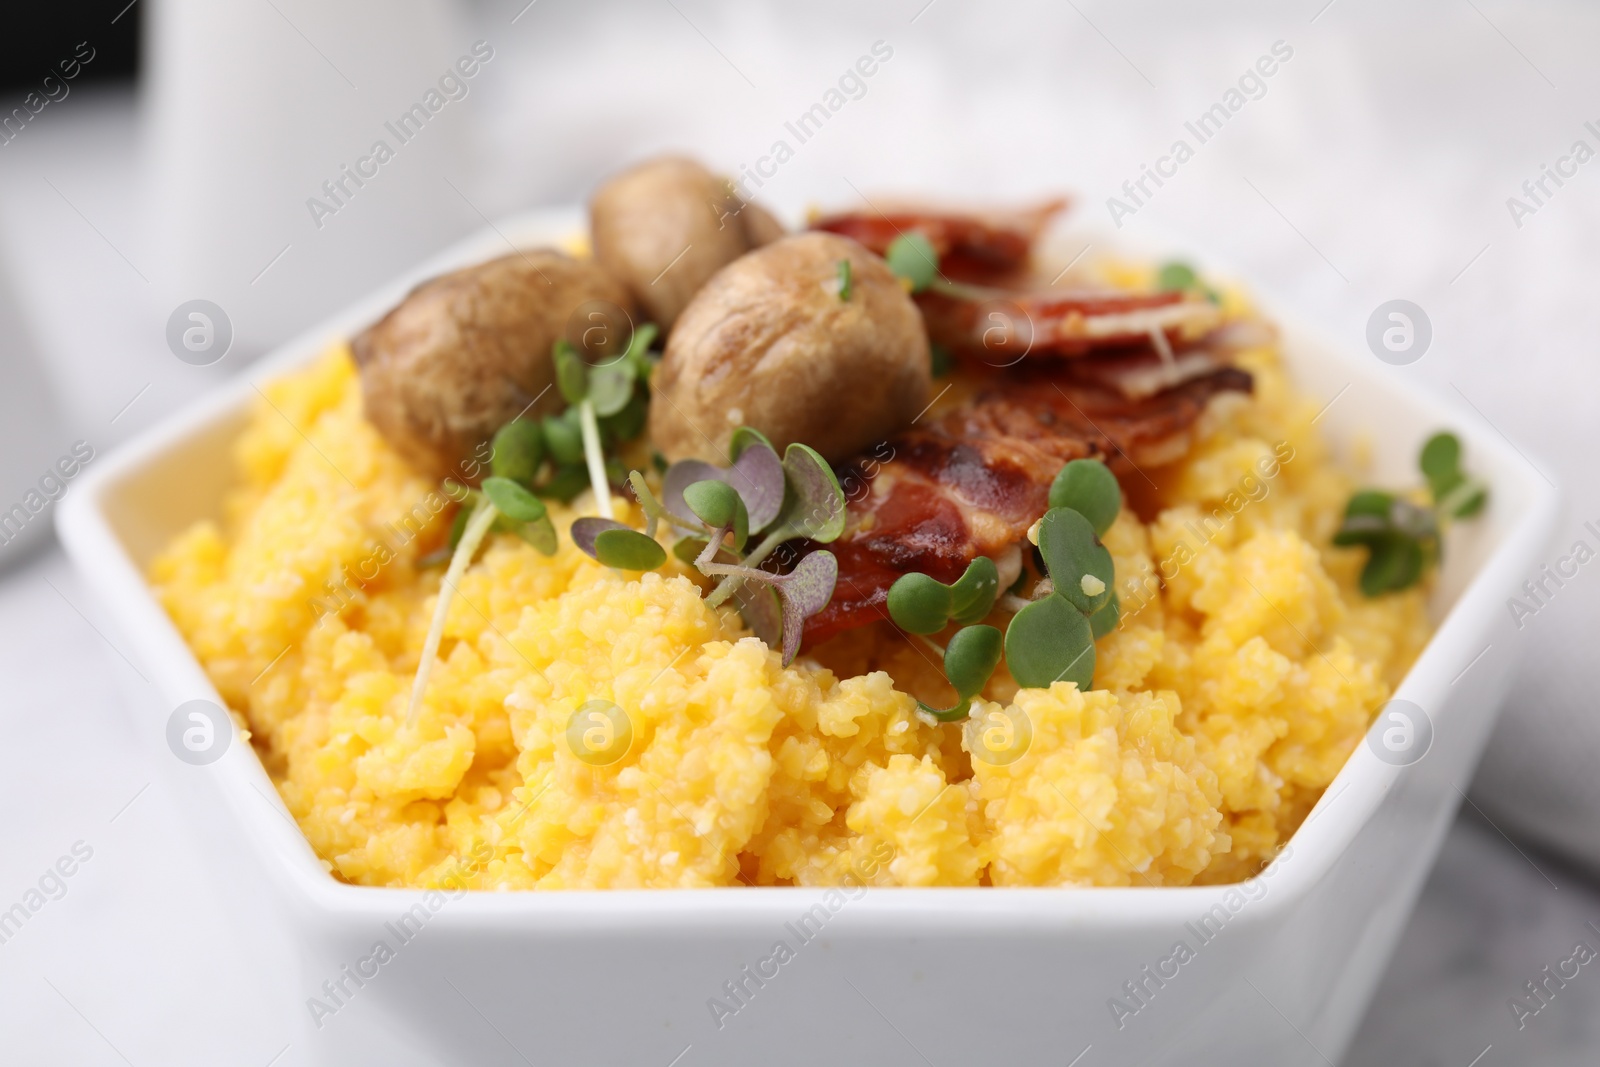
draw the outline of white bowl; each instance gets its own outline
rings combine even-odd
[[[344,885],[330,876],[294,826],[250,745],[236,744],[204,771],[171,764],[228,810],[285,904],[284,919],[305,960],[302,998],[326,997],[324,981],[342,985],[337,1012],[314,1021],[308,1004],[296,1050],[311,1063],[456,1064],[933,1064],[1320,1064],[1337,1060],[1353,1033],[1464,790],[1508,684],[1513,651],[1500,604],[1544,549],[1558,497],[1508,444],[1467,416],[1414,391],[1370,354],[1337,352],[1290,329],[1285,350],[1301,389],[1333,402],[1318,424],[1338,448],[1370,434],[1379,484],[1410,484],[1419,442],[1436,428],[1454,428],[1493,494],[1485,516],[1454,531],[1434,605],[1439,629],[1395,695],[1425,710],[1435,732],[1425,759],[1394,767],[1361,745],[1276,864],[1248,888],[873,889],[830,910],[824,892],[796,888],[536,893],[438,895]],[[304,363],[374,320],[419,280],[453,267],[572,234],[582,220],[572,211],[518,215],[468,240],[254,366],[241,379],[95,464],[62,505],[59,524],[65,546],[171,708],[194,698],[221,699],[141,576],[150,556],[193,520],[214,515],[231,476],[229,443],[246,420],[255,384]],[[395,955],[360,984],[347,975],[382,939]],[[765,978],[756,969],[782,938],[796,955]],[[397,919],[411,911],[420,930],[402,941]],[[806,913],[820,929],[804,941],[793,931]],[[1181,939],[1195,952],[1185,963],[1167,962]],[[712,998],[740,1010],[715,1020]],[[743,982],[742,1005],[726,989]]]

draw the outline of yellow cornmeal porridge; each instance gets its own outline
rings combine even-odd
[[[787,668],[727,609],[712,611],[680,565],[640,577],[609,570],[573,547],[565,533],[553,558],[508,535],[493,537],[452,603],[440,656],[415,726],[406,726],[407,701],[443,572],[414,563],[441,543],[453,511],[435,483],[409,470],[363,417],[361,389],[345,346],[270,387],[235,449],[242,482],[228,499],[224,524],[199,523],[176,539],[149,569],[163,602],[254,743],[300,827],[336,877],[367,886],[431,886],[453,877],[483,889],[838,883],[852,877],[880,885],[1173,885],[1240,880],[1273,856],[1339,769],[1429,634],[1420,589],[1368,601],[1355,588],[1360,552],[1327,547],[1353,486],[1330,462],[1312,424],[1315,406],[1293,394],[1272,350],[1250,350],[1238,362],[1255,376],[1255,395],[1213,407],[1188,458],[1151,476],[1158,513],[1145,525],[1126,507],[1104,539],[1114,557],[1125,623],[1098,643],[1097,689],[1017,690],[1002,667],[968,729],[924,722],[907,690],[936,699],[942,682],[927,653],[889,630],[848,633]],[[615,702],[633,735],[625,756],[603,767],[577,759],[567,733],[574,711],[591,698]],[[966,751],[989,731],[1019,727],[1032,737],[1007,736],[1012,762]],[[554,506],[555,527],[564,532],[576,513]]]

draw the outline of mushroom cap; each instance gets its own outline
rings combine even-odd
[[[920,311],[885,262],[851,239],[815,232],[784,238],[746,255],[714,275],[680,316],[654,378],[649,427],[655,446],[671,460],[691,457],[725,463],[729,438],[737,425],[748,425],[766,434],[780,450],[795,441],[812,446],[831,462],[840,461],[903,428],[925,408],[933,391],[929,344]],[[840,261],[851,262],[851,298],[840,299]]]
[[[553,345],[572,331],[573,315],[585,306],[632,314],[633,301],[625,288],[598,266],[547,248],[514,254],[434,278],[418,286],[396,307],[352,341],[352,350],[361,375],[366,416],[393,447],[420,469],[438,475],[464,476],[457,467],[502,425],[521,414],[536,415],[559,410],[563,401],[554,386]]]
[[[591,236],[596,260],[628,287],[651,320],[668,332],[690,299],[716,271],[754,247],[774,239],[784,231],[772,215],[755,205],[741,202],[729,183],[690,158],[664,156],[645,161],[609,179],[596,190],[590,201]]]

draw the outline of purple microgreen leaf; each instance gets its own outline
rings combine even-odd
[[[741,615],[753,633],[772,649],[781,649],[785,630],[784,615],[778,596],[768,581],[740,581],[734,595]]]
[[[615,520],[596,517],[584,517],[574,521],[571,527],[570,534],[574,544],[585,553],[597,559],[596,540],[599,534],[608,530],[631,529],[624,524]]]
[[[845,522],[845,499],[834,473],[825,460],[813,449],[798,442],[787,447],[782,464],[789,488],[774,532],[781,532],[783,540],[804,537],[820,543],[831,542],[843,533]]]
[[[696,459],[687,459],[672,463],[663,476],[661,501],[668,515],[686,517],[693,514],[684,498],[684,492],[690,485],[707,480],[723,480],[723,471],[712,464]],[[683,527],[686,533],[702,533],[700,524],[694,523]],[[674,517],[674,525],[679,525]]]
[[[820,611],[828,604],[833,594],[838,574],[837,560],[831,552],[820,550],[809,554],[788,574],[775,580],[781,600],[783,619],[783,662],[786,667],[792,662],[799,649],[806,619]]]
[[[760,532],[772,523],[781,511],[785,495],[785,473],[783,463],[774,449],[757,432],[741,426],[753,437],[737,453],[727,481],[738,491],[749,513],[749,530]]]

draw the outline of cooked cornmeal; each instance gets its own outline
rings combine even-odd
[[[1002,667],[965,725],[940,725],[918,714],[916,697],[949,698],[928,651],[885,626],[844,634],[787,667],[728,609],[710,609],[686,565],[640,576],[603,567],[563,538],[550,558],[510,534],[493,537],[452,600],[440,655],[415,724],[407,725],[407,704],[444,569],[417,564],[444,541],[455,508],[435,482],[409,469],[363,417],[361,388],[345,345],[267,388],[235,449],[240,479],[221,522],[200,522],[177,538],[149,568],[163,602],[243,726],[308,840],[335,877],[364,886],[435,886],[450,878],[483,889],[837,884],[855,877],[880,886],[1169,886],[1242,880],[1270,860],[1334,777],[1430,634],[1421,589],[1366,600],[1356,589],[1360,552],[1328,545],[1352,486],[1315,433],[1316,406],[1294,393],[1274,351],[1264,344],[1238,360],[1255,377],[1254,395],[1211,407],[1186,458],[1130,489],[1147,521],[1127,505],[1104,539],[1113,556],[1124,622],[1098,642],[1095,689],[1018,690]],[[611,763],[579,758],[571,730],[602,729],[625,750]],[[574,718],[590,700],[620,709],[618,721]],[[591,501],[552,511],[560,531]]]

